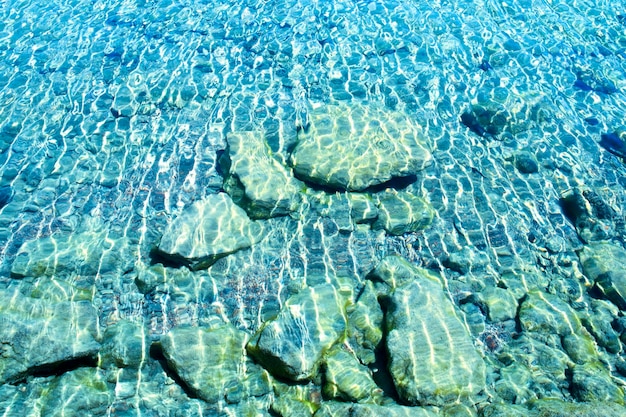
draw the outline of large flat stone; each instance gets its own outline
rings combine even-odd
[[[393,235],[400,235],[410,232],[414,232],[425,229],[432,223],[435,213],[431,205],[423,199],[405,191],[398,192],[392,189],[386,191],[376,195],[378,202],[378,217],[373,226],[374,229],[384,229],[389,233]]]
[[[342,103],[337,105],[326,105],[310,111],[308,128],[299,131],[298,142],[291,156],[291,162],[297,175],[309,181],[337,189],[358,191],[390,180],[394,178],[414,175],[431,163],[432,156],[425,146],[419,127],[404,114],[373,106],[350,105]]]
[[[36,372],[44,368],[53,370],[62,363],[82,358],[95,357],[100,347],[97,341],[98,327],[97,311],[88,301],[48,303],[44,301],[18,295],[3,293],[0,298],[0,383],[12,382],[20,380],[32,372]]]
[[[105,232],[93,231],[74,234],[58,233],[38,239],[25,242],[20,248],[11,268],[11,274],[15,277],[66,277],[73,274],[92,275],[110,273],[122,273],[131,269],[135,259],[134,254],[128,250],[128,241],[124,239],[112,240]]]
[[[287,215],[298,208],[300,201],[300,192],[304,189],[304,184],[294,178],[291,169],[286,168],[277,160],[271,156],[271,151],[264,138],[262,132],[254,131],[230,132],[227,137],[230,161],[229,174],[225,182],[225,189],[239,206],[245,209],[251,218],[268,218],[283,215]]]
[[[225,400],[229,403],[237,403],[250,396],[258,396],[266,394],[270,391],[269,378],[266,372],[249,360],[246,355],[245,348],[248,336],[243,332],[227,324],[214,328],[181,327],[175,328],[161,338],[163,352],[169,364],[178,375],[200,398],[211,403],[216,403],[221,400]]]
[[[554,295],[537,290],[529,291],[526,298],[520,307],[518,317],[521,327],[526,332],[542,333],[546,335],[560,335],[562,347],[574,362],[580,364],[598,360],[598,353],[591,335],[582,325],[576,311],[564,301]]]
[[[590,280],[594,281],[599,290],[611,301],[622,310],[626,310],[626,270],[623,268],[626,263],[626,250],[620,246],[609,243],[603,242],[601,243],[593,243],[585,246],[579,253],[584,272]]]
[[[265,323],[262,329],[252,338],[247,347],[248,351],[268,370],[273,374],[296,381],[310,379],[316,372],[322,355],[340,338],[344,336],[346,328],[346,320],[344,308],[345,300],[331,284],[323,284],[310,288],[306,288],[286,301],[284,306],[276,318]]]
[[[218,259],[236,251],[249,247],[261,239],[261,227],[258,223],[251,221],[245,211],[236,205],[226,193],[218,193],[196,202],[186,209],[166,227],[157,249],[160,255],[177,263],[189,266],[192,269],[199,269],[210,266]]]
[[[386,317],[388,330],[387,343],[389,370],[401,399],[411,405],[443,405],[458,401],[471,402],[476,400],[485,388],[485,365],[482,358],[476,349],[466,327],[457,314],[456,308],[444,291],[441,282],[426,270],[415,267],[400,258],[392,257],[376,269],[375,273],[384,281],[402,283],[389,295],[389,305]]]

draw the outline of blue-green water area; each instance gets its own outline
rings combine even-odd
[[[0,3],[0,416],[281,416],[388,416],[453,417],[626,416],[626,5],[623,1],[549,0],[352,1],[266,0],[251,1],[7,0]]]

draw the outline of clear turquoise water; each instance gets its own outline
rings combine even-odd
[[[559,203],[562,193],[575,187],[592,191],[616,214],[602,238],[623,246],[626,170],[622,160],[599,145],[601,135],[623,130],[626,105],[626,3],[619,1],[259,1],[255,2],[199,1],[8,1],[0,5],[0,185],[5,201],[0,209],[0,287],[7,298],[32,293],[42,279],[60,280],[88,290],[102,330],[122,319],[144,323],[149,343],[177,325],[204,325],[218,315],[251,333],[278,310],[295,288],[338,273],[360,282],[384,255],[396,254],[439,273],[451,298],[459,305],[478,348],[493,359],[502,346],[490,346],[494,331],[504,344],[519,331],[519,323],[491,323],[468,295],[488,287],[514,287],[502,277],[532,275],[547,292],[560,294],[582,312],[591,311],[590,283],[582,276],[576,251],[585,245]],[[223,174],[216,163],[226,147],[225,137],[231,131],[262,130],[273,153],[287,156],[312,108],[339,102],[357,105],[372,103],[403,113],[422,128],[435,161],[406,189],[428,200],[437,212],[435,223],[425,231],[397,237],[362,229],[342,234],[338,218],[310,215],[269,220],[268,243],[217,262],[202,283],[193,284],[196,298],[177,297],[177,288],[145,294],[137,289],[136,274],[154,261],[151,253],[166,225],[189,205],[222,189]],[[10,271],[18,253],[27,242],[70,235],[94,236],[95,245],[124,241],[120,262],[89,269],[53,273],[51,277],[17,277]],[[138,390],[123,394],[109,378],[113,404],[94,414],[114,415],[122,402],[135,415],[172,415],[189,408],[187,394],[179,389],[168,397],[166,372],[154,365],[146,374],[154,381],[147,406]],[[46,374],[3,385],[0,397],[7,416],[39,415],[38,394],[56,377]],[[462,115],[481,102],[506,110],[507,127],[491,135],[462,122]],[[514,166],[521,152],[527,152],[538,162],[538,172],[527,174]],[[626,381],[615,369],[619,354],[602,356],[618,386]],[[492,390],[487,398],[500,401],[503,395]],[[543,396],[541,392],[522,397],[519,402]],[[495,381],[500,365],[493,365]]]

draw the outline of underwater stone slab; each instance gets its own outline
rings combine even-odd
[[[273,374],[296,381],[306,380],[314,376],[322,356],[337,340],[344,336],[346,325],[346,320],[344,308],[345,302],[343,298],[333,286],[328,284],[323,284],[313,287],[309,287],[288,299],[276,318],[267,322],[263,326],[251,340],[247,346],[248,351],[254,356],[257,361]]]
[[[582,365],[574,365],[572,372],[572,379],[571,388],[572,394],[578,401],[585,402],[612,402],[624,404],[624,392],[612,381],[612,377],[607,369],[599,363],[587,363]]]
[[[273,389],[275,397],[271,405],[271,410],[276,414],[282,417],[291,417],[312,416],[319,407],[319,403],[322,399],[322,395],[320,387],[310,383],[305,385],[301,384],[284,383],[274,379],[273,384]]]
[[[569,402],[557,399],[547,398],[529,401],[526,405],[530,410],[524,415],[531,417],[537,416],[538,417],[574,417],[624,417],[624,407],[615,403],[596,401],[587,403],[583,402]]]
[[[120,368],[129,368],[138,369],[148,357],[149,339],[148,331],[141,324],[126,320],[122,320],[107,327],[102,338],[102,347],[100,351],[100,366],[104,368],[110,366],[114,366]]]
[[[245,353],[245,345],[248,339],[247,334],[227,324],[214,328],[177,327],[161,337],[161,343],[164,355],[174,372],[202,399],[213,404],[225,399],[229,403],[237,403],[250,396],[258,396],[266,394],[270,391],[269,377],[266,372],[249,360]]]
[[[342,190],[359,191],[388,181],[394,178],[414,175],[432,162],[432,156],[423,143],[420,128],[404,114],[374,106],[349,105],[343,103],[336,105],[325,105],[312,110],[309,115],[309,126],[299,132],[297,144],[291,156],[291,163],[296,174],[302,178],[315,183]]]
[[[619,246],[614,244],[601,242],[585,245],[579,253],[579,257],[585,274],[590,280],[594,281],[598,289],[611,301],[622,310],[626,310],[626,271],[624,267],[626,264],[626,250]]]
[[[392,189],[386,191],[377,195],[378,205],[378,217],[373,225],[373,229],[384,229],[389,233],[393,235],[400,235],[410,232],[414,232],[425,229],[432,223],[435,212],[428,202],[407,192],[398,192]]]
[[[373,285],[371,281],[366,281],[365,285],[355,304],[347,308],[348,316],[347,341],[361,363],[368,364],[375,362],[375,352],[382,339],[383,313],[377,299]]]
[[[397,288],[411,282],[415,279],[415,274],[414,267],[408,262],[400,256],[392,255],[384,258],[367,277],[374,283],[375,290],[378,297],[383,296],[388,296]]]
[[[42,405],[41,415],[53,417],[82,416],[100,416],[107,415],[110,405],[115,397],[114,387],[107,383],[106,374],[98,368],[80,368],[68,372],[54,379],[44,391],[38,403]]]
[[[512,92],[500,87],[489,88],[485,86],[476,92],[476,96],[472,99],[469,109],[461,115],[461,122],[472,131],[480,136],[496,136],[506,132],[514,135],[526,131],[534,125],[543,123],[553,111],[553,107],[545,93],[538,92],[534,90]]]
[[[454,304],[445,293],[441,282],[426,270],[413,266],[409,263],[396,257],[391,258],[377,268],[374,273],[379,278],[403,283],[397,286],[389,297],[389,305],[386,317],[388,333],[387,342],[389,370],[401,399],[409,404],[418,405],[443,405],[458,401],[475,401],[485,388],[486,380],[485,365],[474,345],[467,329],[457,314]],[[395,279],[396,275],[403,278]]]
[[[69,234],[59,233],[24,243],[19,250],[11,268],[11,274],[15,277],[38,277],[47,276],[64,277],[72,274],[91,275],[120,272],[125,272],[131,269],[135,259],[134,254],[128,250],[129,242],[125,239],[114,240],[107,237],[106,232],[86,232],[77,234]]]
[[[357,402],[376,403],[380,404],[383,398],[381,390],[374,381],[370,370],[359,362],[355,356],[347,351],[342,346],[336,346],[331,349],[324,360],[325,378],[324,392],[327,397],[347,401]]]
[[[4,293],[0,295],[0,378],[0,383],[19,381],[32,372],[44,367],[53,369],[61,363],[78,359],[95,357],[100,347],[97,339],[98,325],[97,310],[87,301],[49,303],[36,299]]]
[[[218,193],[196,202],[185,210],[176,218],[167,225],[157,249],[159,255],[178,263],[189,266],[193,270],[208,267],[221,257],[253,245],[261,239],[261,226],[256,222],[251,221],[244,210],[237,206],[226,193]]]
[[[516,318],[518,304],[517,301],[511,292],[502,288],[496,287],[486,287],[478,296],[479,303],[486,309],[489,320],[493,322],[499,322]]]
[[[235,203],[246,210],[250,217],[257,219],[286,215],[298,209],[300,202],[300,193],[304,188],[304,184],[293,177],[291,170],[286,168],[271,156],[270,148],[266,143],[262,132],[256,131],[242,131],[240,132],[232,132],[227,135],[230,160],[229,177],[225,179],[224,187]]]
[[[597,360],[598,353],[591,335],[582,325],[580,319],[574,310],[564,301],[554,295],[537,290],[531,290],[520,307],[518,317],[522,329],[527,332],[533,332],[560,336],[562,346],[573,361],[579,364]]]
[[[329,401],[325,401],[314,415],[316,417],[343,417],[347,416],[354,417],[378,417],[382,416],[389,417],[441,417],[442,415],[437,407],[412,407],[393,404],[382,405],[370,404],[358,404]]]

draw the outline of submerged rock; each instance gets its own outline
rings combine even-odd
[[[86,275],[104,274],[114,272],[121,273],[130,270],[135,259],[134,254],[128,250],[129,242],[125,239],[114,240],[108,237],[106,232],[85,232],[77,234],[69,234],[59,233],[24,243],[20,248],[11,269],[11,274],[15,277],[65,277],[73,274]]]
[[[265,323],[247,345],[247,349],[256,359],[262,365],[274,375],[297,381],[306,380],[314,376],[322,356],[336,341],[345,336],[346,320],[344,308],[345,302],[343,298],[332,285],[324,284],[314,287],[306,288],[286,301],[284,306],[276,318]]]
[[[161,346],[169,365],[194,393],[207,402],[216,403],[222,399],[229,403],[238,403],[249,396],[260,396],[266,394],[270,391],[269,375],[257,365],[251,362],[244,352],[248,337],[245,333],[228,324],[214,328],[178,327],[161,337]]]
[[[44,391],[38,403],[42,404],[41,415],[53,417],[82,416],[97,416],[108,415],[110,405],[113,401],[115,394],[112,386],[107,383],[105,374],[102,370],[95,368],[78,368],[54,379]]]
[[[398,257],[389,257],[384,259],[381,265],[372,274],[383,281],[396,283],[396,288],[389,296],[386,318],[387,326],[387,345],[389,365],[389,371],[394,381],[398,394],[403,401],[416,405],[443,405],[457,401],[475,401],[485,388],[485,365],[474,345],[467,329],[457,314],[454,305],[443,289],[441,282],[427,271],[416,267]]]
[[[160,256],[180,264],[186,265],[195,270],[207,267],[220,258],[237,251],[251,246],[260,240],[262,227],[259,223],[251,221],[244,210],[238,207],[226,193],[218,193],[196,202],[185,210],[167,226],[156,251]]]
[[[1,209],[5,206],[11,202],[13,195],[13,191],[11,187],[10,186],[2,185],[4,186],[0,186],[0,209]]]
[[[324,392],[327,397],[346,401],[376,403],[381,403],[382,399],[382,391],[376,384],[373,379],[371,371],[365,366],[359,363],[356,357],[340,346],[336,346],[328,353],[324,362],[325,376]]]
[[[377,195],[378,205],[378,217],[373,226],[374,229],[384,229],[389,233],[393,235],[400,235],[410,232],[414,232],[425,229],[432,223],[435,212],[431,205],[423,199],[415,196],[407,192],[398,192],[392,189],[389,189],[384,192]]]
[[[342,104],[329,105],[313,109],[309,116],[309,126],[299,132],[298,142],[291,156],[291,163],[296,174],[309,181],[336,189],[357,191],[386,182],[394,178],[414,175],[431,163],[432,158],[430,153],[426,148],[418,126],[402,113],[389,111],[379,107]]]
[[[438,417],[442,416],[437,407],[411,407],[392,404],[385,405],[344,403],[340,402],[329,401],[323,403],[320,409],[315,413],[315,417],[343,417],[347,416],[354,417],[372,417],[377,416],[400,417]]]
[[[230,132],[227,137],[230,160],[229,164],[229,176],[225,179],[224,187],[235,203],[246,210],[251,218],[267,218],[289,214],[298,208],[300,201],[300,193],[305,186],[300,181],[294,178],[291,169],[287,169],[271,156],[271,151],[264,138],[262,132],[250,131]]]
[[[148,357],[148,331],[140,324],[126,320],[122,320],[112,325],[107,327],[104,333],[100,353],[100,366],[104,368],[111,366],[122,368],[128,368],[139,369],[144,362]]]
[[[626,310],[626,271],[623,266],[626,265],[626,250],[615,244],[603,242],[586,245],[578,254],[585,274],[607,298],[622,310]]]
[[[478,90],[469,107],[461,116],[461,123],[480,136],[497,136],[503,133],[517,134],[531,128],[533,124],[541,123],[548,118],[551,105],[545,94],[534,91],[516,92],[507,90],[498,86],[492,88],[484,87]]]
[[[525,332],[532,332],[559,336],[562,347],[574,362],[580,364],[597,360],[598,353],[595,348],[594,342],[591,336],[581,323],[580,319],[574,310],[564,301],[554,295],[537,290],[532,290],[521,305],[518,314],[520,325]]]
[[[612,220],[614,215],[613,210],[598,194],[589,189],[574,188],[561,192],[560,204],[564,213],[574,225],[580,238],[585,242],[603,241],[610,238],[615,227]]]
[[[83,359],[94,359],[101,345],[97,341],[98,323],[96,310],[88,301],[53,303],[22,296],[3,293],[0,297],[0,317],[2,324],[0,328],[0,383],[15,382],[34,372],[44,369],[54,370],[63,366],[63,363]]]
[[[347,341],[361,363],[368,364],[375,362],[375,352],[382,339],[383,313],[378,301],[371,281],[367,281],[355,304],[348,307],[348,337]]]
[[[614,383],[608,370],[599,363],[586,363],[588,364],[574,366],[572,373],[572,386],[571,388],[573,396],[579,401],[584,402],[600,402],[607,401],[624,404],[624,391]]]
[[[526,415],[532,417],[536,416],[539,417],[547,416],[554,417],[620,417],[624,416],[624,410],[623,406],[609,402],[595,401],[587,403],[583,402],[576,403],[555,399],[546,398],[530,401],[527,405],[530,410]]]

